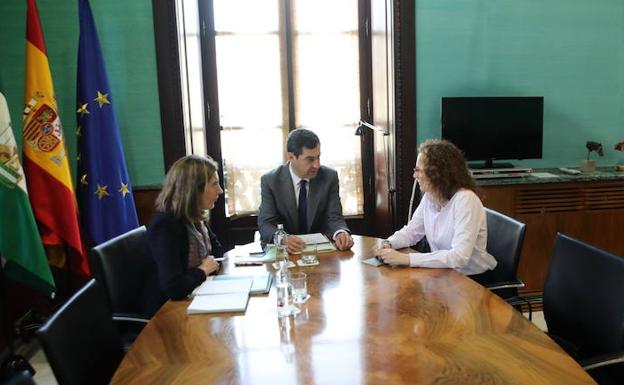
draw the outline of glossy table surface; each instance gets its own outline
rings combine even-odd
[[[120,365],[110,384],[478,384],[595,384],[586,372],[539,329],[499,298],[461,274],[449,269],[394,268],[389,266],[373,267],[360,262],[371,254],[378,239],[354,236],[356,243],[352,251],[319,254],[319,266],[290,269],[308,273],[308,287],[311,297],[296,316],[277,318],[274,285],[268,295],[251,296],[245,313],[228,313],[187,316],[186,311],[189,301],[168,301],[146,326]],[[266,263],[263,267],[226,268],[230,273],[246,275],[273,269]]]

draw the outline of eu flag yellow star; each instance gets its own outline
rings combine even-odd
[[[108,186],[102,186],[99,184],[97,184],[97,188],[95,193],[93,194],[97,195],[100,200],[106,196],[108,196],[110,195],[106,190]]]
[[[105,104],[111,104],[109,100],[107,99],[108,95],[109,94],[103,94],[99,91],[97,91],[97,97],[93,100],[97,102],[98,102],[100,109]]]
[[[128,185],[121,182],[121,187],[118,191],[123,194],[122,195],[125,199],[126,194],[130,193],[129,192]]]
[[[80,106],[76,112],[79,113],[80,113],[81,118],[84,114],[88,114],[90,113],[87,108],[88,104],[89,103],[85,103]]]

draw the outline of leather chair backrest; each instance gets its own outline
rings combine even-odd
[[[488,234],[486,251],[496,259],[498,264],[494,270],[492,275],[497,282],[511,282],[517,280],[517,271],[525,235],[526,225],[510,217],[489,208],[485,208]],[[517,295],[517,289],[513,289],[509,296]]]
[[[31,375],[28,371],[23,371],[14,375],[9,379],[5,382],[2,382],[2,385],[36,385],[36,384]]]
[[[563,339],[574,346],[580,359],[590,356],[624,350],[624,258],[610,253],[568,236],[558,233],[556,238],[544,291],[544,315],[550,334]]]
[[[141,297],[149,270],[146,260],[146,248],[147,238],[145,225],[118,236],[93,248],[91,255],[91,264],[94,276],[99,283],[105,288],[109,295],[110,303],[113,313],[118,314],[128,314],[141,316],[142,310]]]
[[[102,288],[92,279],[69,299],[36,333],[57,380],[60,385],[107,385],[123,357],[121,342]]]

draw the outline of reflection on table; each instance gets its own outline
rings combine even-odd
[[[579,365],[542,332],[502,300],[463,275],[452,270],[374,267],[362,263],[380,240],[374,238],[355,236],[355,247],[350,251],[319,254],[320,265],[310,267],[296,267],[291,270],[308,273],[308,290],[311,296],[295,317],[277,318],[276,301],[274,286],[268,295],[250,297],[246,312],[187,316],[188,301],[168,301],[145,328],[119,367],[110,384],[446,384],[595,384]],[[226,269],[229,273],[247,275],[273,269],[268,263],[263,266],[234,268],[230,257]]]

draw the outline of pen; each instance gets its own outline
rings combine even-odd
[[[261,266],[264,264],[261,262],[234,262],[235,266]]]

